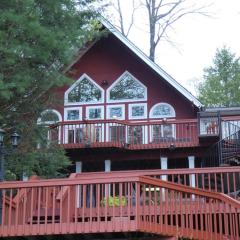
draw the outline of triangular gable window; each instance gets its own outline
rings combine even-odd
[[[102,102],[103,100],[103,91],[99,86],[85,74],[68,90],[67,89],[66,95],[67,103],[71,104],[78,103],[93,103]]]
[[[145,86],[130,74],[126,72],[116,81],[110,89],[109,94],[109,100],[110,102],[117,101],[139,101],[146,100],[147,91]]]

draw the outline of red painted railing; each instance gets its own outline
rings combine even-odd
[[[128,174],[112,173],[111,178],[107,175],[75,177],[67,179],[43,180],[24,182],[5,182],[0,185],[3,198],[2,223],[0,227],[0,236],[46,235],[59,234],[119,232],[138,231],[180,237],[200,239],[239,239],[240,215],[240,203],[224,194],[191,187],[146,176],[141,176],[141,172]]]
[[[236,166],[234,167],[224,167],[212,168],[176,169],[172,169],[164,170],[160,169],[148,170],[121,171],[112,172],[108,173],[103,172],[81,173],[73,173],[72,176],[73,177],[87,180],[93,178],[110,178],[119,176],[127,176],[125,177],[134,176],[147,176],[159,179],[166,180],[170,182],[181,184],[187,186],[194,187],[205,190],[223,193],[235,199],[240,199],[240,167]]]
[[[57,141],[61,144],[63,144],[65,148],[74,148],[97,147],[123,147],[131,149],[160,148],[159,147],[165,148],[172,147],[190,147],[198,145],[198,141],[197,120],[170,120],[153,122],[128,123],[124,121],[102,120],[101,121],[69,122],[63,122],[56,126],[52,126],[50,129],[49,134],[50,139]]]

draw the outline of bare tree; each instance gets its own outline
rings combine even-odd
[[[167,30],[173,26],[173,24],[185,16],[191,14],[198,14],[208,16],[207,12],[205,12],[207,6],[203,6],[197,7],[195,4],[191,5],[184,4],[190,1],[186,0],[145,0],[145,2],[142,1],[142,5],[146,8],[148,12],[149,24],[149,40],[150,48],[149,53],[149,57],[153,62],[155,59],[155,54],[156,48],[159,43],[163,38],[169,41],[169,38],[167,34]]]
[[[172,42],[168,34],[168,30],[173,29],[173,25],[182,18],[187,15],[194,14],[209,16],[209,14],[205,11],[209,6],[204,5],[199,6],[192,0],[132,0],[128,1],[124,0],[109,0],[117,16],[117,24],[114,25],[121,31],[123,35],[127,37],[134,24],[135,28],[139,21],[143,22],[147,16],[148,20],[149,32],[148,30],[149,38],[149,58],[153,61],[155,61],[155,56],[156,48],[161,40],[165,40],[171,43]],[[126,27],[126,19],[127,17],[125,11],[123,11],[123,3],[128,4],[132,3],[131,10],[128,9],[128,14],[130,14],[128,23],[128,27]],[[136,14],[138,9],[140,14]],[[145,10],[147,12],[145,15]]]
[[[129,37],[128,36],[132,27],[134,23],[134,19],[136,10],[138,9],[140,5],[139,4],[137,5],[135,0],[132,0],[130,1],[131,5],[131,14],[130,19],[128,24],[126,24],[125,18],[123,12],[121,2],[121,0],[113,0],[109,1],[111,2],[110,6],[112,6],[118,16],[117,18],[118,18],[116,25],[121,32],[125,37]]]

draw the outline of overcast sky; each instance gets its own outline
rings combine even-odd
[[[185,87],[195,95],[194,86],[194,82],[201,79],[203,74],[203,68],[211,65],[215,53],[217,48],[221,48],[224,44],[227,46],[240,57],[240,0],[189,0],[201,4],[205,4],[214,3],[208,8],[212,16],[211,18],[200,16],[188,16],[178,22],[174,27],[174,31],[171,31],[171,40],[175,42],[177,46],[177,49],[167,43],[161,42],[157,50],[156,61],[161,67]],[[148,40],[142,29],[147,29],[142,20],[145,16],[141,16],[141,20],[136,14],[136,27],[134,27],[130,33],[129,38],[131,40],[142,50],[148,54]],[[125,14],[130,10],[129,5],[131,0],[122,0],[123,6],[123,10]]]

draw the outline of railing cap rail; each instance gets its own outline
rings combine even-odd
[[[59,186],[79,184],[98,183],[121,182],[134,181],[140,177],[143,176],[169,175],[198,174],[213,174],[236,173],[240,173],[240,167],[220,167],[216,168],[205,168],[183,169],[170,169],[164,170],[160,169],[148,170],[123,171],[114,171],[106,173],[107,172],[88,172],[79,174],[75,173],[71,174],[69,178],[55,179],[45,179],[30,180],[26,182],[20,181],[14,181],[4,182],[0,183],[0,189],[14,188],[21,187],[31,187],[44,186],[40,184],[44,184],[46,186]],[[79,183],[79,179],[81,182]]]
[[[75,177],[82,178],[80,179],[87,178],[85,179],[92,178],[98,176],[109,178],[111,175],[111,177],[118,176],[141,176],[172,175],[195,174],[212,174],[216,173],[219,174],[240,172],[240,167],[231,167],[225,166],[227,167],[209,168],[191,168],[171,169],[160,169],[142,170],[138,170],[130,171],[132,170],[121,171],[101,172],[85,172],[76,174]]]
[[[197,123],[197,119],[180,119],[174,120],[176,119],[170,119],[164,120],[162,119],[158,120],[152,119],[154,120],[146,120],[136,121],[116,120],[92,120],[74,121],[63,121],[50,126],[53,127],[67,125],[76,125],[83,124],[81,125],[96,124],[103,124],[112,123],[126,125],[132,126],[141,125],[148,125],[167,124],[184,124]]]
[[[111,178],[99,177],[88,179],[71,178],[59,179],[48,179],[44,180],[44,179],[40,180],[20,181],[14,181],[4,182],[0,183],[0,189],[11,189],[24,188],[41,187],[68,186],[78,185],[95,184],[101,184],[118,183],[125,182],[123,183],[130,182],[135,182],[139,181],[139,177],[135,176],[128,176],[130,177],[122,176],[117,176],[119,177]]]

